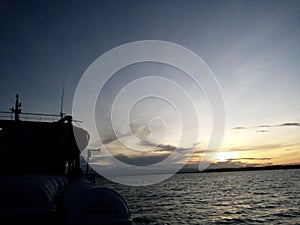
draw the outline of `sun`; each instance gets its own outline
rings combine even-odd
[[[235,159],[238,158],[238,153],[236,152],[220,152],[215,156],[214,160],[218,162],[225,162],[231,159]]]

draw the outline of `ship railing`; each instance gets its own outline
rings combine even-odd
[[[61,115],[53,114],[34,113],[19,113],[19,120],[24,121],[29,121],[48,122],[53,122],[58,121],[61,117]],[[15,119],[15,114],[12,112],[8,112],[0,111],[0,119],[16,120]]]

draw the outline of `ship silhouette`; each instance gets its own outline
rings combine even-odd
[[[60,115],[29,113],[23,113],[18,94],[14,105],[10,112],[0,112],[0,116],[5,118],[0,120],[0,224],[63,224],[67,225],[100,224],[131,224],[130,214],[126,203],[122,196],[113,190],[105,188],[98,188],[83,179],[80,163],[80,153],[87,147],[89,140],[89,133],[84,129],[74,125],[72,116],[67,116],[62,113]],[[48,121],[50,117],[54,121]]]

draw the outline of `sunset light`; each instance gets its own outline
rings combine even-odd
[[[172,0],[152,1],[148,0],[44,1],[0,0],[0,224],[11,225],[44,225],[126,224],[130,225],[153,224],[300,224],[300,62],[300,0],[205,0]]]
[[[226,162],[230,160],[238,158],[238,153],[236,152],[220,152],[216,155],[215,160],[217,162]]]

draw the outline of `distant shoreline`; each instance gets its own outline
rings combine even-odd
[[[178,174],[187,173],[205,173],[224,172],[230,172],[249,171],[253,171],[268,170],[272,170],[291,169],[300,169],[300,164],[296,164],[298,165],[276,165],[268,166],[254,167],[250,167],[232,168],[224,168],[212,169],[208,169],[201,171],[182,171],[178,172]]]
[[[179,174],[198,173],[209,173],[228,172],[234,172],[253,171],[272,170],[281,170],[296,169],[300,169],[300,164],[295,164],[297,165],[277,165],[267,166],[255,167],[251,167],[231,168],[224,168],[212,169],[208,169],[201,171],[196,170],[198,169],[192,169],[180,171],[175,174]],[[91,172],[90,174],[89,172],[89,176],[101,177],[104,178],[103,176],[95,172]],[[120,175],[123,176],[141,176],[142,174],[132,175],[134,174],[128,175]],[[160,175],[158,174],[143,174],[145,175]],[[85,176],[87,175],[85,174],[84,174]]]

